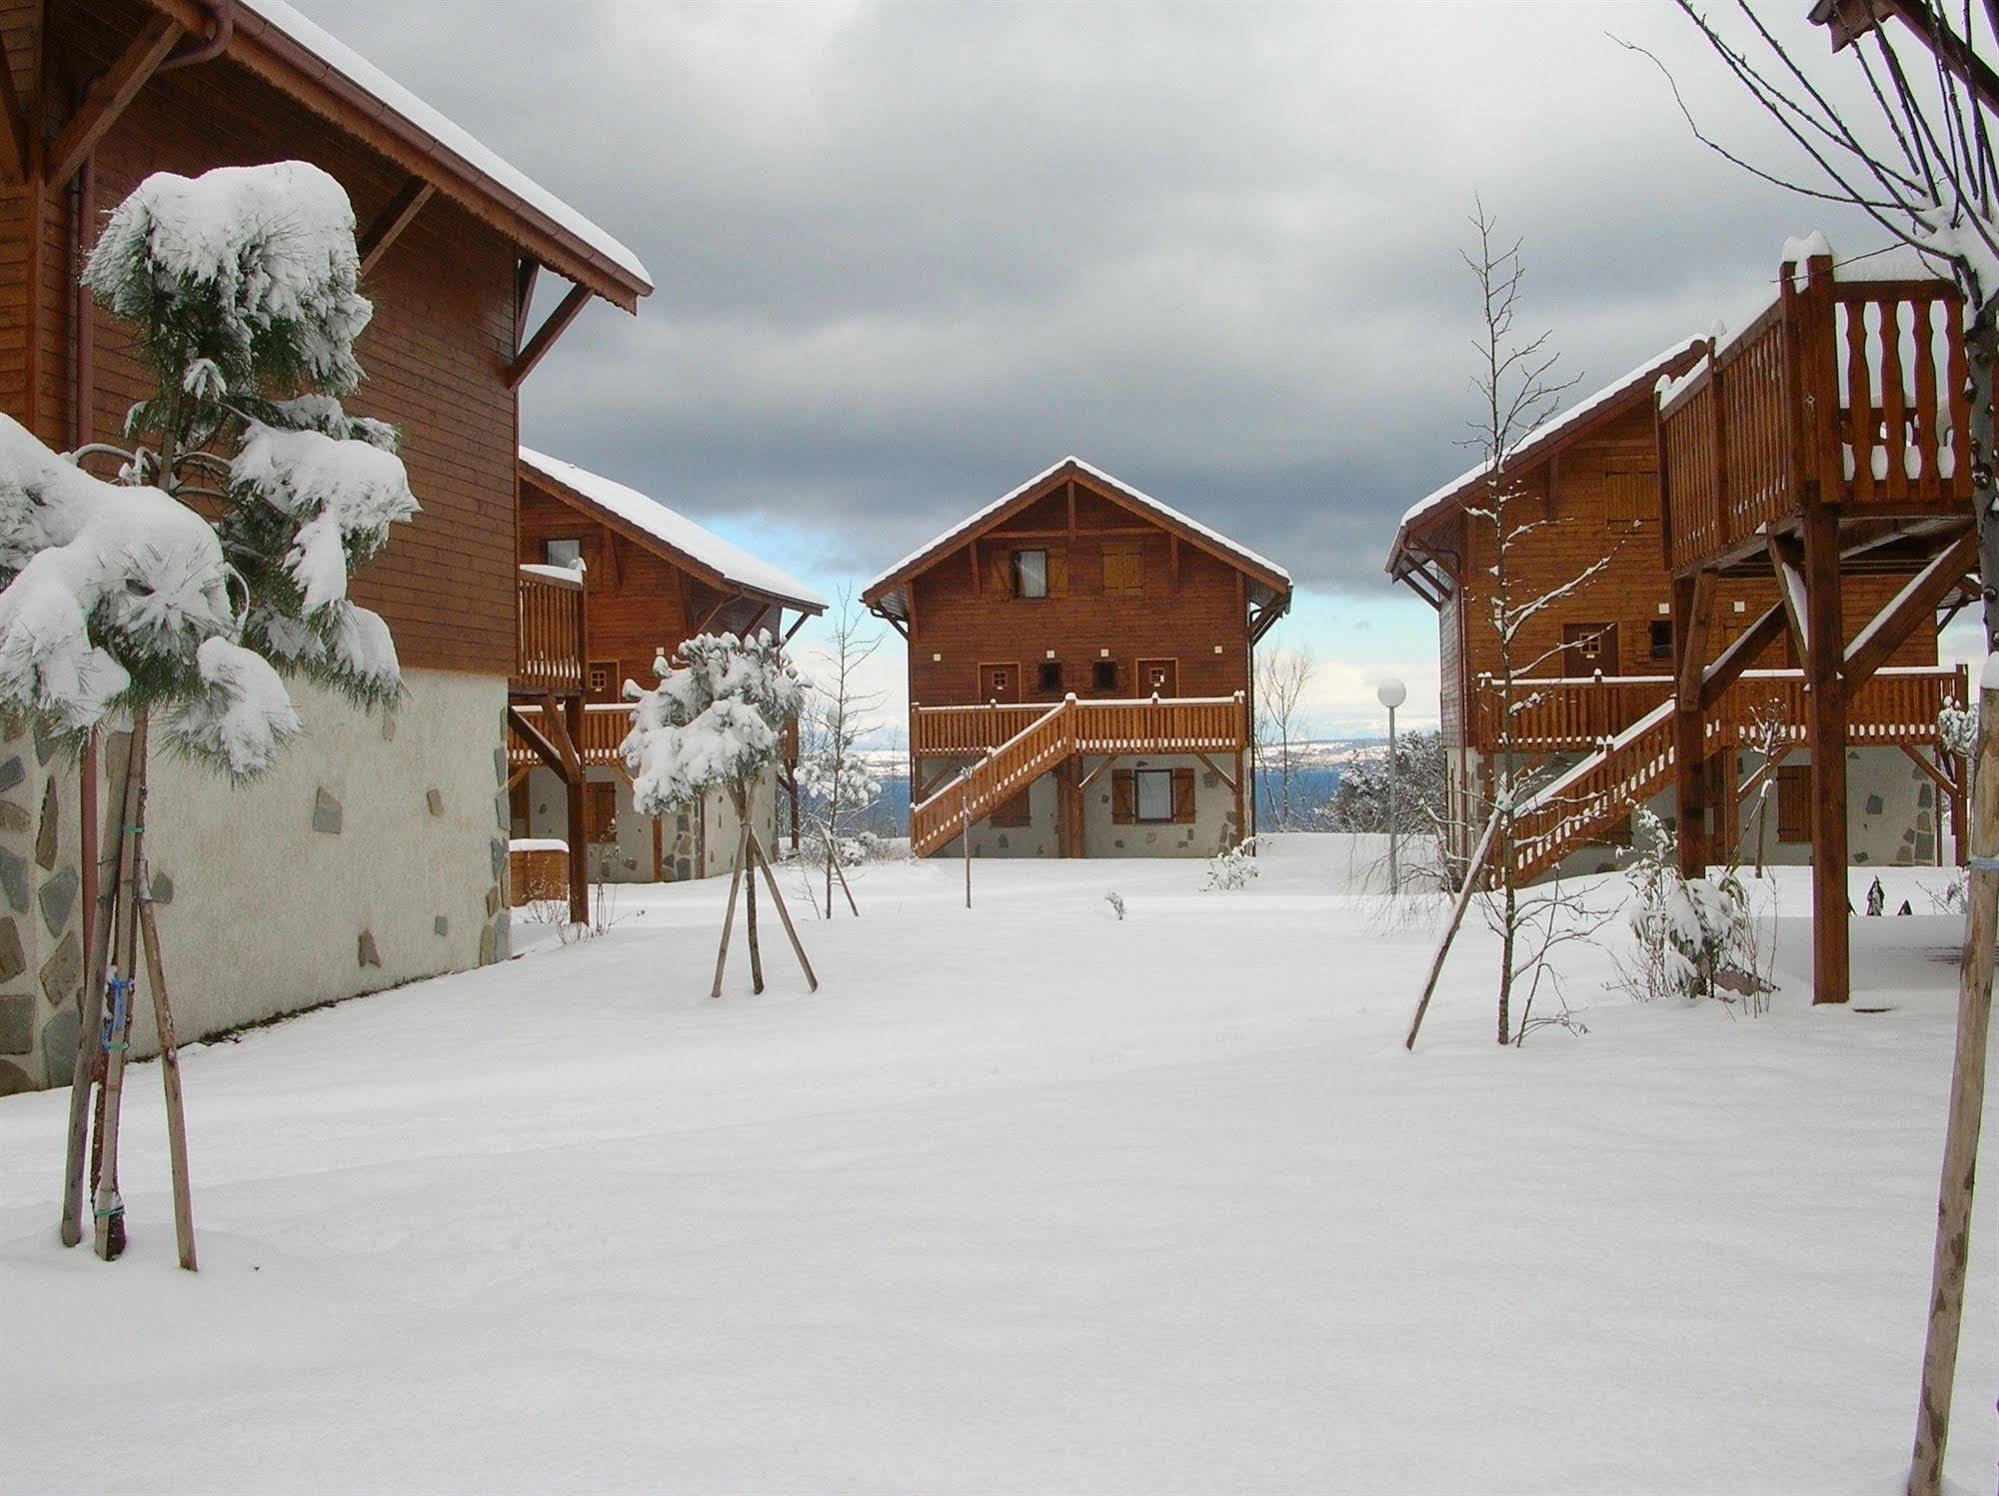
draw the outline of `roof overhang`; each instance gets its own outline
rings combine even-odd
[[[425,182],[518,245],[528,257],[630,313],[653,288],[648,277],[529,200],[303,44],[250,5],[233,2],[224,55]],[[217,7],[194,0],[144,0],[196,37],[212,31],[217,24]]]
[[[590,519],[600,523],[721,592],[808,615],[823,615],[827,605],[822,599],[790,595],[746,583],[660,537],[524,458],[516,460],[520,481],[531,484]]]
[[[1511,477],[1533,469],[1630,412],[1636,405],[1653,399],[1660,377],[1679,377],[1708,353],[1712,341],[1700,337],[1643,367],[1610,389],[1598,392],[1579,404],[1587,408],[1585,416],[1570,420],[1559,414],[1541,425],[1542,435],[1532,435],[1508,454],[1500,467],[1500,477]],[[1468,502],[1491,478],[1490,470],[1481,466],[1468,472],[1449,488],[1431,496],[1421,513],[1406,515],[1398,527],[1384,568],[1393,580],[1403,581],[1435,560],[1435,552],[1423,543],[1460,515]]]
[[[879,617],[907,620],[909,582],[1069,482],[1078,483],[1244,574],[1251,584],[1251,599],[1274,622],[1289,606],[1293,583],[1284,571],[1227,542],[1095,468],[1072,458],[1060,462],[976,517],[947,532],[874,580],[862,594],[860,601]]]

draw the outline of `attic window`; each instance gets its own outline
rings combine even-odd
[[[1061,692],[1063,684],[1060,661],[1044,661],[1039,664],[1038,689],[1043,692]]]
[[[579,538],[546,539],[543,544],[544,563],[548,565],[576,569],[583,565],[583,541]]]
[[[1024,598],[1044,598],[1048,596],[1048,556],[1046,550],[1020,550],[1012,553],[1015,597]]]
[[[1117,668],[1115,660],[1099,659],[1093,663],[1093,689],[1099,692],[1114,692],[1117,688]]]

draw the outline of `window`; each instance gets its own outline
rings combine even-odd
[[[1196,783],[1194,769],[1167,769],[1113,770],[1112,775],[1112,822],[1121,825],[1140,823],[1193,823],[1196,819]]]
[[[1652,620],[1648,625],[1649,659],[1655,662],[1671,662],[1674,657],[1674,626],[1671,619]]]
[[[613,697],[622,684],[618,661],[590,661],[587,668],[587,679],[588,689],[591,694],[606,697]]]
[[[1117,688],[1117,666],[1115,660],[1099,659],[1093,663],[1093,687],[1095,691],[1107,693],[1115,692]]]
[[[587,840],[594,843],[614,841],[617,810],[617,784],[613,782],[593,782],[586,783],[586,818]]]
[[[1171,770],[1134,770],[1135,788],[1135,817],[1138,822],[1169,822],[1173,820],[1173,776]]]
[[[543,542],[544,562],[549,565],[579,569],[583,562],[583,541],[579,538],[549,539]]]
[[[1059,661],[1044,661],[1039,664],[1038,689],[1043,692],[1059,692],[1063,689],[1062,668]]]
[[[1143,553],[1141,540],[1104,540],[1102,549],[1103,589],[1107,595],[1138,595],[1143,593]]]
[[[1044,550],[1021,550],[1012,552],[1015,596],[1022,598],[1044,598],[1048,596],[1048,553]]]
[[[1811,780],[1809,766],[1779,767],[1777,775],[1778,842],[1783,843],[1804,843],[1810,841]]]

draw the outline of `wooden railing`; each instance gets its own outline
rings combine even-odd
[[[1005,704],[994,702],[985,705],[912,708],[911,749],[914,756],[959,756],[998,746],[1050,711],[1053,703]]]
[[[632,725],[632,706],[628,703],[585,703],[583,710],[582,742],[578,746],[587,765],[610,765],[624,762],[618,750]],[[516,766],[540,762],[532,748],[510,733],[508,745],[510,760]],[[779,734],[780,752],[788,761],[797,759],[797,724],[795,720],[784,725]],[[543,708],[533,704],[522,704],[516,708],[533,724],[539,726]]]
[[[1660,704],[1632,720],[1585,760],[1561,772],[1525,804],[1517,817],[1514,844],[1515,876],[1522,881],[1538,876],[1578,849],[1593,844],[1670,782],[1676,761],[1670,682],[1663,681]],[[1958,668],[1892,667],[1877,671],[1854,692],[1848,704],[1848,746],[1924,747],[1935,743],[1937,717],[1944,705],[1969,701],[1967,671]],[[1704,719],[1705,751],[1760,750],[1767,730],[1776,743],[1796,747],[1810,744],[1801,671],[1745,671]]]
[[[522,565],[517,572],[517,653],[510,688],[521,693],[572,695],[583,692],[585,681],[585,594],[581,578],[552,567]]]
[[[1663,676],[1626,677],[1597,675],[1588,677],[1524,678],[1514,681],[1512,719],[1515,748],[1529,754],[1594,749],[1669,698],[1673,692],[1673,679]],[[1491,676],[1480,676],[1476,698],[1474,748],[1488,754],[1499,748],[1503,720],[1507,714],[1504,694]]]
[[[961,754],[984,754],[969,770],[911,809],[912,853],[926,856],[1069,756],[1080,754],[1234,752],[1249,745],[1246,699],[1237,697],[1086,701],[1071,696],[1053,706],[919,709],[913,713],[912,742],[958,741]],[[1028,718],[1005,739],[992,745],[966,740],[982,724],[989,731],[1026,713]],[[937,733],[926,736],[928,723],[942,723]],[[917,753],[946,751],[932,746]]]
[[[1969,468],[1962,458],[1969,436],[1968,383],[1961,294],[1945,280],[1837,280],[1829,259],[1813,258],[1801,283],[1792,265],[1783,267],[1780,297],[1741,333],[1712,349],[1706,362],[1670,388],[1658,407],[1658,433],[1668,561],[1673,572],[1733,557],[1800,512],[1814,484],[1822,499],[1844,503],[1850,516],[1873,507],[1903,513],[1970,503]]]

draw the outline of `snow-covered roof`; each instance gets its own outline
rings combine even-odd
[[[652,289],[651,277],[635,252],[497,154],[469,132],[457,125],[283,0],[237,0],[239,25],[251,18],[288,39],[320,65],[381,105],[385,123],[401,123],[462,164],[468,171],[508,194],[619,272],[643,295]]]
[[[1705,339],[1695,338],[1669,347],[1586,398],[1550,417],[1509,447],[1502,464],[1509,467],[1566,437],[1576,436],[1596,418],[1606,416],[1640,394],[1649,395],[1661,377],[1699,357],[1706,347]],[[1490,470],[1483,460],[1414,503],[1403,513],[1391,552],[1391,566],[1412,525],[1448,509]]]
[[[869,582],[862,592],[865,598],[932,555],[945,553],[983,527],[999,518],[1008,508],[1064,470],[1069,468],[1115,491],[1118,496],[1170,525],[1197,535],[1240,564],[1262,572],[1288,589],[1291,577],[1285,568],[1076,456],[1070,454],[900,559]]]
[[[806,612],[823,612],[828,602],[819,592],[644,493],[573,464],[522,445],[518,453],[524,466],[630,525],[736,588],[771,598]]]

